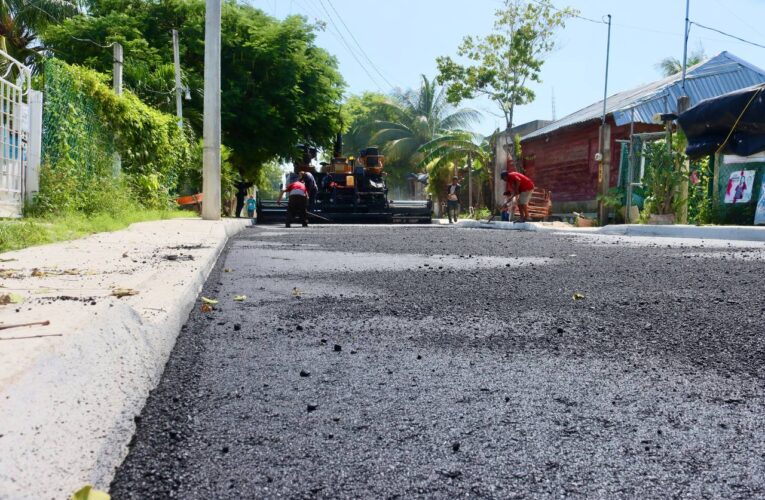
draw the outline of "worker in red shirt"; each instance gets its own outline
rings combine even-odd
[[[525,175],[518,172],[502,172],[501,176],[506,182],[506,190],[511,193],[511,196],[517,196],[517,201],[521,219],[520,222],[524,222],[529,218],[528,207],[532,192],[535,186],[532,180]]]
[[[293,219],[297,217],[302,223],[302,227],[308,227],[307,218],[307,208],[309,196],[308,191],[304,182],[304,173],[300,172],[298,180],[294,181],[285,187],[280,193],[277,201],[277,205],[281,205],[282,198],[285,193],[288,193],[288,198],[286,228],[289,228]]]

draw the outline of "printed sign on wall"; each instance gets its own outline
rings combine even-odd
[[[765,179],[762,184],[760,194],[760,198],[756,208],[754,223],[756,225],[765,225]]]
[[[755,170],[742,170],[731,173],[729,179],[726,190],[724,203],[728,204],[745,203],[751,202],[755,174]]]

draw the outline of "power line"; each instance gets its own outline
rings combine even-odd
[[[718,29],[706,26],[694,21],[690,21],[690,24],[700,27],[700,28],[719,33],[730,38],[732,38],[744,43],[761,48],[765,49],[765,45],[762,45],[739,37],[725,32]]]
[[[725,9],[743,24],[751,29],[755,33],[756,33],[762,37],[762,33],[756,28],[750,24],[748,24],[746,20],[739,16],[735,11],[731,9],[720,0],[715,0],[717,4]]]
[[[327,0],[327,2],[349,34],[355,43],[363,57],[369,62],[371,66],[380,77],[394,90],[395,87],[385,76],[367,54],[362,47],[354,35],[353,32],[347,25],[340,14],[336,9],[333,4],[331,0]]]
[[[543,7],[548,7],[553,9],[553,10],[571,15],[573,17],[593,23],[598,24],[608,24],[606,21],[593,19],[576,14],[569,10],[560,9],[551,4],[545,3],[540,0],[530,0],[534,3]]]
[[[355,52],[351,46],[347,41],[340,30],[329,12],[324,4],[322,0],[318,0],[319,4],[322,8],[326,14],[330,22],[340,37],[341,40],[352,56],[357,62],[362,69],[379,90],[382,91],[382,89],[378,82],[358,57]]]
[[[101,48],[110,48],[114,46],[117,42],[113,42],[106,45],[103,45],[96,42],[90,39],[84,39],[75,37],[71,35],[68,35],[74,40],[83,42],[90,43]]]

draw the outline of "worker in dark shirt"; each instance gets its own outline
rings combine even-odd
[[[308,210],[313,212],[315,207],[316,199],[318,192],[318,187],[315,179],[311,172],[306,171],[303,172],[304,176],[304,183],[306,188],[308,192]]]
[[[459,209],[459,196],[461,187],[458,181],[458,177],[454,176],[451,184],[447,188],[447,214],[449,219],[449,223],[456,223],[458,219]]]

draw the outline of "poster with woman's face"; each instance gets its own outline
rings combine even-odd
[[[724,201],[726,204],[747,203],[751,201],[755,174],[755,170],[744,170],[731,173],[727,186]]]

